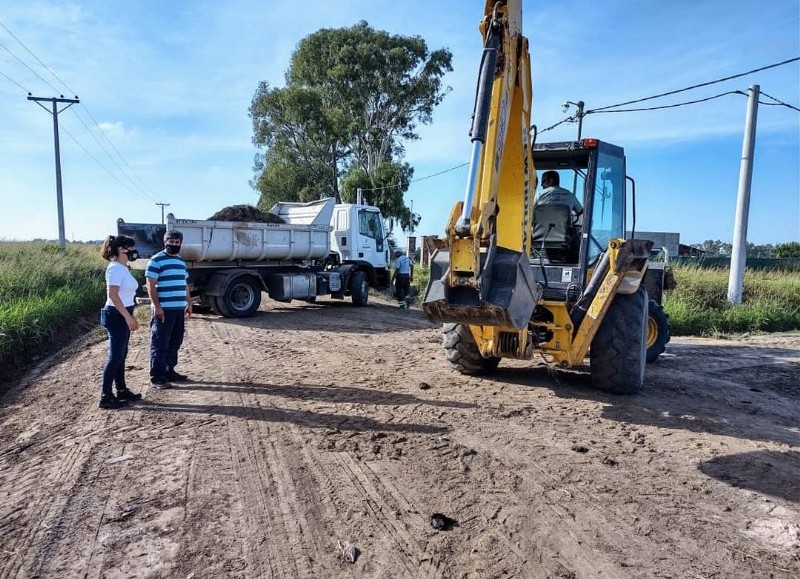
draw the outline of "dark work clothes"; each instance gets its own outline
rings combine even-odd
[[[165,379],[169,371],[174,371],[178,361],[178,352],[182,344],[185,327],[185,309],[163,309],[164,315],[164,322],[153,315],[151,321],[150,370],[150,379]]]

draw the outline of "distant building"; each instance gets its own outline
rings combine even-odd
[[[635,235],[637,239],[645,239],[653,242],[653,250],[660,250],[663,246],[667,251],[669,256],[679,256],[681,247],[679,233],[665,232],[652,232],[636,231]],[[631,233],[629,230],[625,237],[630,237]],[[683,248],[688,247],[684,245]]]

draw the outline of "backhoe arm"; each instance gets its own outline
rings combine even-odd
[[[464,200],[454,205],[446,229],[449,251],[440,251],[433,259],[430,284],[423,304],[424,313],[433,321],[508,328],[512,331],[526,328],[532,312],[541,296],[541,288],[533,280],[529,260],[535,178],[530,141],[530,127],[532,92],[528,40],[521,34],[522,20],[521,0],[487,0],[483,19],[479,28],[483,38],[483,49],[470,134],[472,150]]]

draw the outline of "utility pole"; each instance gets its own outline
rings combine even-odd
[[[170,203],[162,203],[156,202],[155,205],[161,207],[161,220],[162,226],[165,222],[164,211],[164,207],[170,205]]]
[[[585,103],[581,99],[578,102],[566,101],[562,104],[562,110],[565,114],[570,105],[574,105],[577,109],[576,117],[578,122],[577,141],[581,141],[582,129],[582,121],[584,116],[584,109]],[[572,190],[575,195],[578,196],[577,187],[577,172],[574,172],[573,177],[573,185]]]
[[[565,101],[562,105],[562,111],[564,112],[568,111],[569,105],[574,105],[577,109],[576,117],[578,123],[577,140],[580,141],[582,133],[582,122],[584,115],[585,117],[584,110],[585,104],[582,100],[577,102]]]
[[[728,303],[738,305],[742,303],[743,283],[746,260],[746,253],[747,233],[755,143],[758,103],[760,92],[760,85],[752,85],[749,89],[748,105],[745,126],[738,189],[728,289]]]
[[[35,97],[28,93],[27,100],[34,101],[46,111],[52,115],[54,126],[55,161],[56,175],[57,199],[59,238],[60,247],[64,248],[66,244],[63,205],[62,182],[60,156],[60,148],[58,124],[58,114],[75,104],[80,102],[77,96],[73,99],[64,98],[61,94],[59,98]],[[40,103],[45,102],[51,102],[52,106],[52,111]],[[58,103],[66,103],[68,104],[59,111],[58,108]]]

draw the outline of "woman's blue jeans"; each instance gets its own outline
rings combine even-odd
[[[107,306],[101,310],[100,323],[107,330],[109,337],[109,356],[103,371],[101,395],[106,396],[113,396],[112,384],[116,384],[117,391],[126,389],[125,376],[125,366],[130,336],[130,331],[124,318],[114,306]],[[127,308],[129,313],[133,314],[133,305]]]

